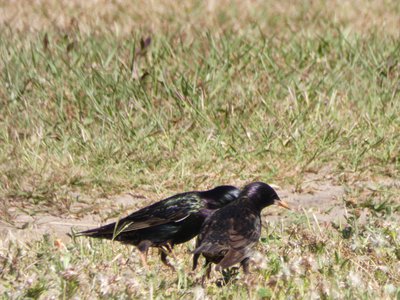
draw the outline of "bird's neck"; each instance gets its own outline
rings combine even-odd
[[[240,199],[241,203],[240,205],[242,205],[249,208],[258,214],[260,214],[262,209],[265,208],[256,201],[253,200],[247,197],[243,197]]]

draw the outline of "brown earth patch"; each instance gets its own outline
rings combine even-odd
[[[0,238],[3,240],[13,240],[28,241],[40,239],[45,234],[51,235],[58,239],[65,241],[69,240],[67,233],[71,232],[71,229],[80,230],[91,228],[107,222],[115,221],[119,217],[125,216],[137,209],[154,202],[138,195],[124,194],[108,199],[97,199],[93,205],[81,204],[71,207],[71,214],[64,216],[55,216],[44,213],[40,213],[32,216],[15,208],[9,208],[8,213],[14,216],[12,224],[0,220]],[[294,212],[302,213],[305,211],[313,213],[322,221],[327,221],[339,218],[343,218],[345,211],[342,199],[344,191],[343,187],[337,186],[326,182],[315,185],[305,193],[300,194],[289,190],[281,190],[277,188],[281,198],[286,199],[290,204]],[[264,214],[269,221],[278,220],[277,212],[281,216],[285,215],[284,211],[273,208],[265,211]]]
[[[140,194],[127,193],[106,199],[97,199],[90,204],[89,200],[75,204],[71,207],[69,215],[56,216],[45,213],[38,213],[32,216],[15,207],[9,207],[6,213],[13,216],[12,224],[0,219],[0,238],[4,241],[30,241],[40,239],[46,234],[67,242],[70,238],[66,235],[73,230],[82,230],[95,227],[118,219],[140,208],[156,201],[148,199]],[[345,222],[348,215],[348,205],[345,201],[346,195],[345,188],[328,180],[309,180],[302,185],[301,192],[297,192],[293,189],[285,189],[275,186],[281,198],[286,200],[290,205],[292,209],[289,213],[279,208],[272,207],[263,211],[264,222],[277,222],[281,220],[289,222],[294,213],[305,214],[314,221],[324,224],[333,222],[337,224]],[[358,182],[357,187],[367,193],[372,193],[383,186],[394,188],[400,187],[400,183],[396,180],[380,179],[375,182]],[[368,209],[360,209],[360,221],[364,220],[368,215]]]

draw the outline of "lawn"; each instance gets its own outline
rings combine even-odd
[[[0,1],[0,293],[4,299],[37,298],[139,298],[226,299],[293,298],[400,299],[400,2],[395,0],[313,1],[189,1],[179,4],[168,1],[55,1]],[[263,217],[264,227],[247,280],[241,272],[225,285],[221,285],[221,275],[215,273],[204,289],[199,284],[200,273],[190,273],[193,242],[177,247],[171,260],[178,271],[174,273],[160,263],[156,250],[150,256],[151,272],[143,270],[136,249],[121,244],[65,236],[71,229],[95,226],[178,192],[207,189],[220,184],[244,185],[254,181],[263,181],[274,185],[280,195],[292,204],[293,210],[265,209]]]

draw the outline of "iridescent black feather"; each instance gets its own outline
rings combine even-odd
[[[240,191],[236,187],[230,186],[219,186],[215,188],[207,191],[196,191],[178,194],[145,207],[114,223],[108,224],[101,227],[77,233],[76,236],[87,236],[95,238],[103,238],[137,246],[141,253],[144,264],[146,264],[146,256],[149,247],[156,247],[160,249],[162,262],[171,267],[166,258],[167,254],[171,250],[174,245],[186,242],[196,236],[199,232],[204,220],[216,210],[237,199]]]

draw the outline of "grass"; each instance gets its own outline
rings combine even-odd
[[[282,224],[271,222],[258,247],[250,286],[243,283],[243,275],[239,274],[234,280],[221,288],[214,285],[214,280],[222,280],[217,274],[205,290],[199,287],[200,274],[191,274],[190,269],[191,260],[188,245],[178,247],[174,261],[180,267],[176,274],[161,265],[156,254],[151,257],[152,270],[149,274],[141,267],[138,257],[132,254],[130,247],[86,239],[78,239],[66,246],[59,243],[49,236],[45,236],[42,240],[26,244],[12,242],[1,260],[5,292],[4,298],[44,297],[70,298],[77,295],[82,298],[201,298],[205,295],[215,298],[232,298],[247,297],[251,299],[264,298],[273,298],[286,299],[288,295],[295,298],[343,298],[347,299],[379,297],[400,297],[399,250],[399,227],[393,222],[394,214],[383,213],[378,216],[371,216],[366,223],[360,223],[354,209],[349,209],[348,225],[319,224],[308,214],[292,214]],[[400,205],[397,205],[397,213],[400,212]]]
[[[172,5],[168,2],[107,3],[47,0],[34,4],[1,2],[0,59],[0,215],[3,223],[14,225],[16,210],[29,214],[74,215],[73,206],[81,202],[90,207],[98,197],[110,197],[129,190],[154,200],[185,190],[204,189],[223,183],[242,184],[257,180],[278,184],[287,190],[303,191],[310,174],[346,188],[343,205],[349,206],[347,222],[319,230],[312,217],[305,214],[290,214],[281,227],[274,224],[259,247],[264,267],[256,269],[252,290],[239,281],[221,289],[212,284],[206,291],[196,288],[192,276],[187,276],[190,255],[184,254],[187,246],[179,248],[176,260],[181,269],[175,276],[157,276],[161,264],[154,258],[154,271],[146,276],[135,259],[125,266],[131,250],[122,246],[83,240],[76,241],[61,249],[54,247],[54,235],[35,242],[4,244],[1,250],[0,287],[5,298],[49,296],[69,298],[76,294],[82,297],[201,297],[204,292],[210,297],[285,298],[288,294],[294,297],[353,298],[399,297],[399,221],[395,216],[399,209],[398,182],[400,166],[400,121],[399,90],[400,66],[398,26],[400,7],[397,1],[355,1],[346,3],[315,1],[292,5],[289,1],[217,2],[190,1],[181,5]],[[357,219],[357,214],[366,210],[371,214],[367,221]]]

